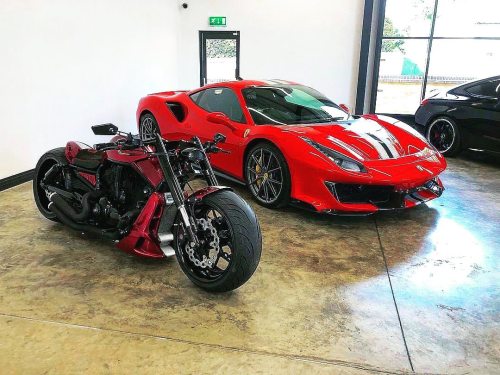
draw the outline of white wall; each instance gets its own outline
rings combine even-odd
[[[180,4],[187,1],[189,8],[180,10],[178,53],[179,77],[179,88],[191,88],[199,86],[199,30],[224,30],[241,31],[240,74],[243,78],[258,79],[270,79],[274,78],[290,80],[309,85],[324,93],[336,102],[346,104],[354,109],[356,90],[363,15],[364,0],[247,0],[178,0]],[[208,16],[227,16],[227,27],[223,28],[208,27]]]
[[[135,129],[135,110],[140,97],[148,93],[177,86],[176,33],[176,24],[178,17],[178,3],[174,0],[0,0],[0,179],[33,168],[39,156],[49,149],[64,145],[67,140],[74,139],[94,143],[106,140],[93,136],[89,125],[104,122],[112,122],[124,129]]]
[[[48,149],[65,145],[67,140],[81,140],[91,144],[102,141],[91,133],[90,124],[113,122],[125,130],[135,130],[135,110],[140,97],[155,91],[199,87],[199,30],[218,29],[208,27],[208,16],[227,16],[228,26],[220,30],[241,30],[241,75],[245,78],[278,78],[292,80],[315,87],[337,101],[354,107],[364,0],[182,0],[0,0],[0,179],[33,168],[38,158]],[[188,10],[181,7],[183,1],[189,4]]]

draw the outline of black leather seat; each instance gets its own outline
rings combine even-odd
[[[93,170],[97,169],[102,162],[104,154],[104,152],[101,152],[90,149],[83,149],[78,152],[76,156],[72,161],[73,165],[86,169]]]

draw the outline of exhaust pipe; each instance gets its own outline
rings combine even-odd
[[[81,222],[85,221],[89,218],[91,209],[89,201],[90,198],[96,198],[98,195],[94,192],[87,192],[83,197],[81,202],[82,206],[82,211],[78,212],[63,198],[57,193],[52,193],[49,197],[49,199],[58,209],[74,222]]]
[[[51,201],[48,206],[48,207],[57,217],[62,223],[77,231],[89,233],[100,236],[103,236],[112,240],[119,240],[121,236],[118,231],[108,231],[98,228],[94,226],[83,224],[78,224],[65,214],[62,210],[57,207],[55,203]]]

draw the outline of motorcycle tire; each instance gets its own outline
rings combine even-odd
[[[40,183],[44,177],[46,172],[55,164],[66,165],[67,161],[65,155],[65,150],[64,146],[59,148],[56,148],[45,153],[39,160],[36,166],[33,179],[33,192],[36,205],[42,215],[46,218],[53,221],[58,221],[56,216],[48,207],[49,201],[47,195],[40,185]]]
[[[262,249],[262,237],[260,227],[256,216],[251,207],[239,196],[232,191],[224,190],[210,194],[195,206],[197,210],[203,210],[207,207],[212,210],[216,210],[222,217],[230,235],[231,251],[227,268],[217,278],[209,278],[201,274],[201,270],[197,269],[186,253],[179,241],[179,232],[182,227],[179,217],[176,225],[177,231],[175,245],[176,255],[182,270],[194,284],[210,292],[225,292],[233,290],[244,284],[254,273],[259,263]]]

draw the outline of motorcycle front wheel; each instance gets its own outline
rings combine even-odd
[[[194,212],[197,226],[195,230],[200,241],[200,245],[197,249],[189,240],[183,222],[178,218],[175,228],[175,248],[177,258],[182,270],[194,284],[210,292],[225,292],[233,290],[244,284],[254,273],[260,260],[262,248],[262,238],[260,228],[255,214],[249,205],[240,197],[232,191],[224,190],[210,194],[194,206]]]

